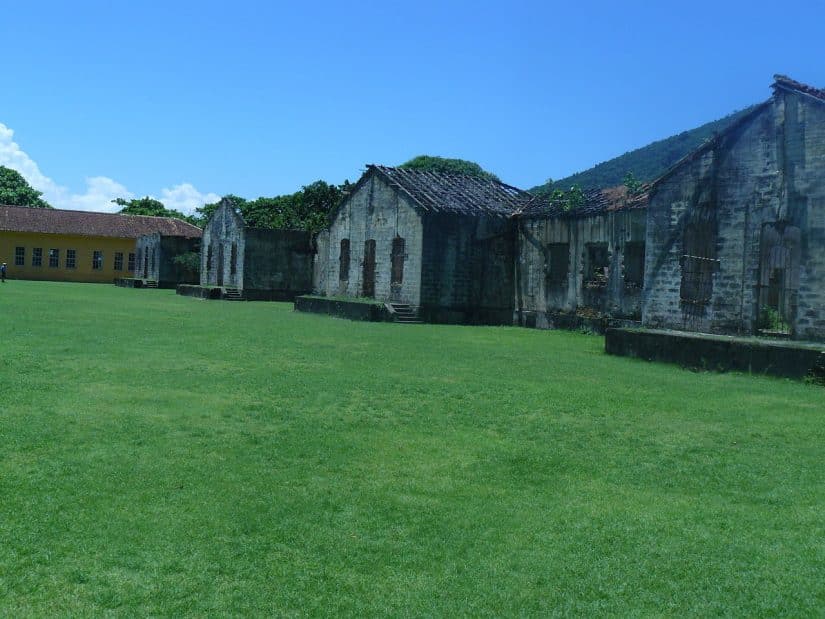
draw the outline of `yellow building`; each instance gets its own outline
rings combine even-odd
[[[200,236],[200,229],[179,219],[66,210],[0,206],[0,263],[7,263],[7,279],[22,279],[112,283],[115,278],[134,276],[136,239],[141,235],[155,233],[173,236]]]

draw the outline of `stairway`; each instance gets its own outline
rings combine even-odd
[[[244,301],[242,291],[236,288],[224,288],[223,295],[223,299],[230,301]]]
[[[147,279],[143,281],[143,287],[156,289],[158,288],[158,284],[156,280],[151,280]]]
[[[420,324],[423,322],[419,318],[417,308],[414,308],[408,304],[394,303],[390,303],[394,313],[394,322],[402,324]]]

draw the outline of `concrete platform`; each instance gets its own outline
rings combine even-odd
[[[825,343],[801,342],[797,341],[707,334],[671,330],[635,329],[607,329],[605,336],[605,350],[609,354],[639,358],[654,361],[673,363],[686,367],[714,371],[738,371],[799,379],[807,378],[825,384]]]
[[[340,298],[307,295],[296,297],[294,308],[297,311],[324,314],[355,320],[375,322],[391,321],[392,317],[382,301],[349,300]]]

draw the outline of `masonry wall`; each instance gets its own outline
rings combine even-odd
[[[275,230],[246,228],[243,259],[243,290],[247,298],[257,297],[278,300],[291,300],[295,295],[311,292],[312,286],[313,252],[311,246],[311,236],[309,232],[293,230]]]
[[[544,328],[552,327],[560,314],[579,312],[592,316],[604,316],[637,320],[641,318],[642,281],[640,277],[643,268],[646,219],[645,209],[628,209],[586,217],[561,217],[526,219],[519,221],[518,261],[518,284],[516,292],[516,321],[523,325]],[[597,274],[591,259],[591,252],[604,252],[607,258],[607,274],[602,270]],[[567,262],[567,266],[554,264],[554,260]]]
[[[316,292],[330,296],[364,297],[365,292],[365,241],[375,240],[374,299],[420,306],[421,262],[423,227],[421,217],[408,198],[393,189],[375,172],[363,179],[334,215],[326,237],[318,246],[319,256],[316,260],[316,268],[320,270],[314,277]],[[404,238],[403,277],[400,285],[393,285],[391,281],[392,263],[391,259],[393,240],[397,237]],[[349,270],[341,273],[341,240],[349,241]]]
[[[201,266],[200,285],[205,286],[218,286],[242,289],[244,280],[244,257],[246,241],[246,227],[242,219],[228,203],[222,203],[213,214],[203,231],[201,251]],[[232,265],[233,244],[235,248],[236,264]]]
[[[647,326],[726,334],[750,334],[757,331],[771,273],[766,273],[767,259],[775,260],[778,254],[789,265],[781,285],[787,305],[787,318],[792,338],[825,340],[825,103],[806,95],[780,91],[770,101],[709,148],[693,157],[655,187],[648,208],[647,251],[643,323]],[[693,257],[691,238],[708,239],[703,256]],[[696,269],[706,269],[706,283],[690,287]],[[782,245],[765,246],[768,241]]]
[[[481,216],[475,217],[429,213],[424,216],[424,234],[421,288],[421,314],[427,321],[436,322],[493,324],[511,324],[513,319],[514,277],[513,265],[514,249],[513,222],[506,218]]]
[[[161,288],[173,288],[182,283],[188,284],[197,283],[199,278],[198,270],[191,270],[175,262],[176,257],[190,252],[200,254],[200,239],[178,236],[169,236],[153,233],[138,238],[136,244],[136,261],[137,277],[156,281]]]

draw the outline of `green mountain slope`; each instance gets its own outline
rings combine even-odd
[[[650,144],[599,164],[589,169],[553,182],[552,185],[546,183],[530,189],[536,193],[548,192],[554,189],[567,189],[576,184],[585,189],[605,188],[620,185],[628,172],[632,172],[636,179],[645,182],[654,180],[687,154],[717,133],[721,132],[751,110],[754,106],[735,112],[723,118]]]

